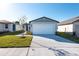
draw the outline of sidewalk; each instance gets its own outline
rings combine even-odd
[[[22,33],[15,36],[32,36],[30,35],[26,35],[25,31],[24,33]]]
[[[0,56],[27,56],[27,53],[29,48],[28,47],[26,48],[0,48]]]

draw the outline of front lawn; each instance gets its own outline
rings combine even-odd
[[[56,35],[66,38],[77,43],[79,43],[79,38],[74,36],[67,33],[61,32],[57,32]]]
[[[21,37],[15,35],[17,35],[24,32],[25,31],[18,31],[14,32],[8,32],[0,34],[0,47],[26,47],[31,45],[32,37],[33,36],[29,36]]]
[[[5,36],[1,36],[0,39],[0,47],[25,47],[30,46],[32,40],[32,36],[27,36],[24,38],[12,35],[7,35]]]

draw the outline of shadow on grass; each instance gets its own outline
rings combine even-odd
[[[22,48],[31,47],[29,46],[12,46],[8,47],[0,47],[1,48]]]
[[[0,33],[0,37],[8,35],[17,35],[24,32],[24,31],[21,30],[21,31],[9,32],[2,32]]]

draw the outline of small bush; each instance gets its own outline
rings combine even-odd
[[[28,35],[32,35],[32,32],[28,31],[25,33]]]
[[[73,36],[69,34],[64,32],[57,32],[57,35],[64,36],[62,37],[69,38]]]
[[[12,32],[7,32],[0,34],[1,35],[15,35],[25,32],[22,30],[18,31]]]
[[[58,35],[62,37],[66,38],[75,42],[79,43],[79,38],[69,34],[64,32],[57,32],[56,35]]]

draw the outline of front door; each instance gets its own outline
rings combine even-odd
[[[16,31],[16,26],[17,25],[13,24],[13,31]]]

